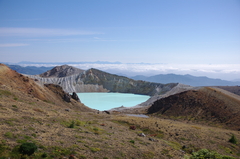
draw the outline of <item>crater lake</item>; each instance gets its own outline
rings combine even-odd
[[[100,92],[94,93],[90,92],[92,93],[77,93],[78,96],[83,104],[93,109],[96,109],[101,111],[108,110],[109,110],[113,108],[124,106],[125,107],[130,107],[135,106],[143,102],[144,102],[150,98],[150,96],[144,95],[133,94],[127,93],[112,93]]]

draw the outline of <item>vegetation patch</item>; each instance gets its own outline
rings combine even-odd
[[[15,125],[14,122],[18,122],[18,120],[13,118],[11,119],[5,120],[5,123],[9,125],[10,126],[14,126]]]
[[[219,144],[219,148],[225,151],[225,153],[232,154],[233,154],[233,152],[230,148],[220,145]]]
[[[174,149],[176,150],[180,150],[182,146],[177,142],[171,141],[165,141],[166,143]]]
[[[92,147],[91,147],[87,145],[83,145],[88,148],[93,152],[97,152],[101,150],[100,148]]]
[[[128,141],[133,144],[135,144],[135,141],[133,140]]]
[[[35,143],[24,143],[20,145],[19,150],[19,151],[21,154],[30,156],[31,155],[37,150],[37,145],[36,147]]]
[[[76,152],[71,148],[65,148],[57,146],[52,146],[54,147],[49,147],[50,150],[51,148],[51,152],[49,154],[52,158],[61,156],[62,155],[66,155],[75,154]]]
[[[197,152],[193,152],[191,157],[189,158],[192,159],[235,159],[234,157],[222,155],[214,151],[211,151],[207,149],[202,149]]]
[[[12,107],[17,108],[19,108],[15,105],[12,105]]]
[[[131,125],[129,122],[120,120],[112,120],[112,122],[122,125],[127,126]]]
[[[14,137],[16,136],[12,134],[12,132],[7,132],[3,135],[6,137],[10,139],[16,138]]]
[[[233,133],[231,137],[229,140],[230,143],[237,144],[237,139]]]
[[[5,90],[0,90],[0,97],[4,96],[8,96],[7,97],[12,95],[13,94],[9,91]]]

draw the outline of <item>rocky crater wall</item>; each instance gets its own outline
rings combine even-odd
[[[51,77],[45,78],[35,75],[36,76],[31,75],[28,77],[34,78],[36,82],[37,81],[42,84],[51,84],[49,83],[60,85],[64,90],[65,91],[70,93],[75,92],[79,93],[82,92],[109,92],[130,93],[148,95],[152,96],[155,95],[163,94],[167,92],[177,85],[177,83],[164,84],[141,81],[131,79],[123,76],[119,76],[108,73],[95,69],[89,69],[89,70],[82,72],[82,73],[60,78],[55,77]]]

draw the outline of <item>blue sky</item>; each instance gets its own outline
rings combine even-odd
[[[237,75],[240,71],[237,67],[240,66],[240,0],[132,0],[73,0],[69,1],[53,0],[43,0],[39,1],[35,0],[0,0],[0,62],[17,62],[23,61],[44,62],[58,62],[103,61],[119,61],[123,63],[160,63],[176,65],[180,67],[182,65],[198,69],[202,66],[215,65],[214,70],[219,71],[224,70]]]

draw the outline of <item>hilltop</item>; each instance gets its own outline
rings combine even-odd
[[[79,74],[83,72],[84,70],[79,69],[75,67],[72,67],[67,65],[63,65],[61,66],[57,66],[48,71],[43,73],[38,76],[43,77],[60,77],[58,78],[63,77],[70,76],[75,74]]]
[[[0,134],[1,138],[0,143],[0,156],[13,159],[21,157],[18,151],[19,145],[26,142],[33,142],[38,146],[38,150],[30,157],[36,159],[43,158],[44,155],[47,158],[68,158],[72,155],[79,159],[90,158],[88,159],[101,158],[125,158],[130,159],[134,158],[145,159],[166,159],[171,158],[178,159],[190,157],[192,153],[204,148],[226,155],[239,158],[240,152],[239,144],[233,144],[228,141],[234,133],[236,139],[240,139],[240,135],[239,131],[232,130],[214,126],[209,126],[199,123],[187,122],[168,119],[164,117],[156,117],[142,118],[129,116],[120,113],[116,115],[96,111],[89,108],[72,98],[64,98],[68,94],[59,86],[51,84],[42,84],[35,80],[20,74],[4,65],[0,65]],[[26,156],[27,159],[31,158]]]
[[[148,114],[153,114],[154,116],[158,116],[181,120],[189,121],[197,123],[219,127],[223,127],[231,129],[240,131],[240,96],[231,93],[218,88],[205,87],[195,90],[191,90],[180,93],[155,101],[152,106],[148,108]]]

